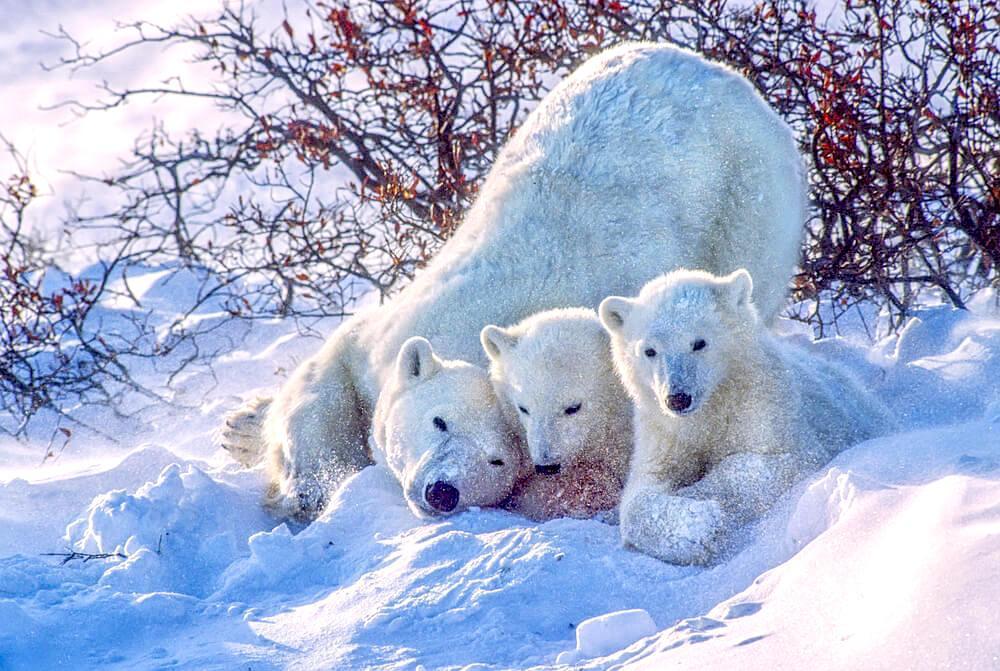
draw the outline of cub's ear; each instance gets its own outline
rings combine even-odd
[[[726,286],[726,293],[732,306],[738,308],[743,308],[750,304],[752,299],[753,281],[749,272],[745,269],[741,268],[731,273],[723,278]]]
[[[424,338],[417,335],[407,340],[402,346],[397,357],[396,366],[396,373],[401,383],[408,384],[426,380],[434,376],[442,367],[442,362],[436,355],[430,342]]]
[[[481,330],[480,339],[484,350],[491,360],[496,360],[500,358],[517,344],[517,337],[513,335],[508,331],[500,327],[493,325],[488,325]]]
[[[605,329],[612,334],[619,332],[623,327],[625,322],[634,306],[634,302],[627,298],[616,296],[611,296],[604,299],[601,303],[598,309],[599,318]]]

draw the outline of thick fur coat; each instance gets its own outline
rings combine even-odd
[[[883,433],[892,424],[885,408],[843,368],[774,339],[765,329],[752,302],[752,277],[743,269],[722,278],[703,271],[678,270],[651,281],[635,298],[609,297],[600,305],[600,317],[611,336],[616,369],[634,402],[635,447],[620,509],[621,533],[626,544],[667,561],[684,564],[711,562],[725,549],[730,532],[761,515],[798,477],[820,466],[845,447]]]

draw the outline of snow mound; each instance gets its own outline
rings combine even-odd
[[[790,516],[787,526],[787,538],[794,548],[801,548],[838,523],[849,512],[861,493],[883,488],[879,484],[868,480],[851,472],[845,472],[834,466],[825,475],[810,483],[796,504]]]
[[[904,326],[897,341],[888,340],[885,346],[895,345],[887,360],[889,367],[882,393],[888,404],[897,410],[907,426],[928,426],[978,417],[1000,397],[1000,319],[975,319],[966,311],[940,307],[922,311]]]
[[[216,481],[191,464],[185,468],[173,463],[163,469],[155,481],[144,484],[132,495],[122,488],[95,497],[84,516],[70,524],[66,531],[66,540],[72,549],[84,553],[125,555],[127,559],[106,569],[98,584],[127,592],[174,592],[202,596],[213,591],[214,583],[224,569],[246,552],[247,536],[270,522],[254,503],[254,492]]]
[[[863,493],[840,521],[780,567],[768,573],[736,597],[711,610],[706,618],[717,624],[708,630],[686,621],[653,638],[641,648],[589,668],[664,669],[668,664],[689,668],[890,669],[901,668],[997,669],[1000,658],[1000,616],[993,601],[1000,576],[1000,473],[990,477],[948,476],[923,486],[891,488]]]
[[[71,468],[61,468],[62,464],[52,464],[49,468],[51,475],[39,477],[36,461],[18,477],[0,483],[0,526],[5,530],[0,535],[0,557],[17,553],[34,554],[58,549],[67,525],[74,520],[95,494],[113,489],[137,487],[153,478],[166,466],[177,461],[177,457],[167,449],[156,445],[145,445],[117,459],[113,458],[106,462],[76,464]]]

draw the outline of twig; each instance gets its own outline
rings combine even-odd
[[[52,556],[63,557],[61,564],[64,565],[75,559],[82,559],[84,563],[97,559],[104,559],[113,558],[128,559],[128,556],[123,553],[118,552],[108,553],[86,553],[69,550],[67,552],[51,553],[42,553],[42,556]]]

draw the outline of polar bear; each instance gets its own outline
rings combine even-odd
[[[784,302],[785,289],[796,262],[805,215],[805,192],[802,165],[791,131],[741,75],[692,53],[667,45],[626,44],[594,56],[563,80],[539,103],[498,156],[463,224],[411,283],[386,304],[363,311],[341,324],[315,356],[301,364],[278,392],[263,418],[262,439],[274,485],[273,505],[308,517],[317,513],[327,487],[369,461],[365,448],[376,397],[391,374],[399,347],[413,335],[428,338],[443,358],[486,364],[477,334],[484,324],[511,324],[537,311],[571,305],[595,306],[609,293],[633,292],[665,270],[689,264],[722,273],[747,265],[758,279],[758,305],[766,320],[776,315]],[[227,431],[223,441],[237,449],[242,438]]]
[[[891,423],[888,413],[846,370],[772,337],[764,328],[752,299],[753,280],[744,268],[722,277],[705,272],[680,269],[656,278],[643,287],[637,298],[607,297],[598,308],[601,321],[611,335],[614,363],[634,403],[635,446],[620,509],[621,535],[626,544],[670,562],[703,564],[712,561],[726,545],[728,533],[763,513],[797,478],[824,463],[844,447],[884,433]]]
[[[388,467],[400,482],[408,505],[419,516],[446,515],[474,506],[498,505],[510,496],[516,480],[524,478],[526,461],[510,425],[505,422],[486,371],[467,362],[443,360],[436,355],[430,342],[417,336],[408,340],[400,350],[393,375],[384,384],[374,410],[371,447],[374,461]]]
[[[532,461],[534,475],[519,484],[509,507],[535,520],[566,516],[587,518],[616,506],[626,477],[632,441],[631,403],[615,372],[611,357],[609,337],[593,308],[561,308],[537,313],[508,328],[487,325],[480,334],[482,345],[490,361],[490,376],[508,423],[521,428],[521,439]]]
[[[374,406],[372,431],[369,436],[369,460],[389,469],[401,485],[407,505],[419,517],[453,514],[474,506],[519,506],[512,499],[515,482],[526,482],[533,471],[517,434],[516,425],[506,421],[486,370],[463,361],[440,359],[427,339],[416,336],[405,342]],[[262,457],[262,424],[273,398],[256,397],[227,419],[226,448],[235,460],[250,468]],[[539,496],[528,497],[526,505],[531,505]],[[288,513],[294,516],[300,511],[289,509]]]

